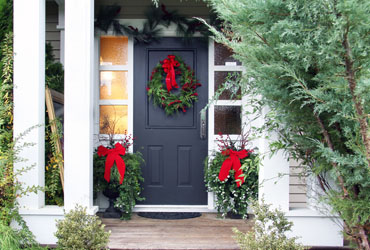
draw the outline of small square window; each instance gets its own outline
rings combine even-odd
[[[128,106],[126,105],[101,105],[100,108],[100,134],[123,134],[127,132],[128,126]]]
[[[100,38],[100,65],[127,65],[128,63],[128,38],[123,36],[105,36]]]
[[[240,72],[233,72],[219,71],[215,71],[214,74],[214,79],[215,87],[214,85],[215,91],[216,91],[224,85],[228,86],[226,85],[228,84],[226,81],[230,75],[231,79],[233,79],[237,78],[238,73],[240,76]],[[223,93],[219,96],[219,100],[241,100],[241,93],[240,88],[238,89],[232,89],[223,91]],[[234,95],[231,94],[234,93]]]
[[[215,128],[215,134],[241,134],[241,107],[239,106],[215,106],[214,116]]]
[[[103,100],[126,100],[128,99],[127,78],[127,72],[125,71],[101,71],[100,74],[100,99]]]
[[[214,64],[217,65],[225,65],[229,63],[240,66],[241,64],[241,62],[237,60],[232,57],[233,53],[233,51],[222,44],[218,43],[215,42],[215,46],[214,50],[215,50],[214,60]]]

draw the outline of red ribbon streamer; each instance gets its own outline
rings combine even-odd
[[[221,153],[225,156],[230,156],[226,159],[225,159],[221,167],[219,174],[219,179],[220,181],[224,181],[228,176],[231,169],[232,168],[235,172],[234,174],[235,180],[239,180],[241,181],[237,181],[237,187],[240,187],[244,182],[244,178],[240,176],[243,172],[241,168],[240,158],[241,159],[242,159],[248,156],[248,151],[246,150],[236,151],[229,149],[224,151]]]
[[[175,75],[176,75],[174,67],[179,67],[180,65],[180,63],[179,62],[175,60],[175,56],[173,55],[169,55],[166,57],[168,58],[163,61],[162,69],[163,68],[165,73],[167,73],[166,80],[166,84],[168,92],[172,91],[172,87],[177,88],[179,88],[178,84],[176,83],[176,79]]]
[[[125,172],[125,163],[121,156],[125,155],[126,149],[119,143],[115,143],[115,148],[111,149],[109,149],[103,146],[99,146],[98,149],[97,154],[100,156],[107,156],[105,164],[105,170],[104,177],[107,182],[110,182],[110,175],[111,169],[113,166],[115,162],[120,175],[120,184],[122,184],[124,178]]]

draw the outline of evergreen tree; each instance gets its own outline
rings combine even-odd
[[[0,0],[0,44],[4,40],[6,35],[13,31],[13,0]],[[0,60],[2,56],[2,54],[1,53],[0,56]]]
[[[269,106],[269,114],[265,117],[267,121],[264,128],[278,132],[280,138],[272,145],[274,149],[283,149],[288,151],[291,157],[302,160],[317,179],[325,196],[324,200],[329,204],[333,211],[344,220],[344,232],[355,241],[360,249],[370,249],[369,241],[370,221],[370,132],[369,128],[370,110],[370,70],[369,66],[370,40],[370,1],[353,0],[210,0],[210,3],[224,23],[222,34],[213,29],[216,40],[225,44],[233,50],[246,69],[244,77],[235,84],[243,88],[244,94],[250,97],[251,105],[262,107]],[[336,185],[330,185],[330,181],[334,180]]]

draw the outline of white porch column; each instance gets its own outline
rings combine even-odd
[[[37,0],[33,1],[25,0],[14,1],[14,96],[14,137],[16,138],[19,134],[24,132],[34,126],[38,125],[38,127],[32,129],[21,141],[35,144],[33,146],[26,148],[21,151],[19,156],[29,161],[15,164],[15,169],[20,169],[27,166],[35,165],[31,170],[23,174],[19,179],[27,186],[44,186],[44,143],[45,127],[43,126],[45,122],[45,35],[45,0]],[[22,208],[31,209],[37,209],[44,206],[44,193],[41,192],[18,199]]]
[[[270,152],[269,145],[273,140],[277,138],[277,135],[272,133],[268,134],[263,134],[259,140],[259,149],[261,153],[264,157],[261,163],[259,174],[259,199],[264,198],[267,204],[271,204],[275,208],[280,208],[282,211],[287,212],[289,211],[289,162],[286,156],[282,152],[278,152],[270,157]],[[260,122],[262,123],[265,121],[261,119]],[[265,139],[267,135],[269,139]]]
[[[94,45],[94,0],[65,0],[65,113],[64,137],[65,169],[65,210],[73,209],[76,203],[91,209],[93,204],[92,185],[93,172],[92,169],[92,153],[93,146],[92,141],[93,129],[93,67],[94,55],[93,51]]]

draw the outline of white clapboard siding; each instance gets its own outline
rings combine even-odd
[[[60,61],[60,32],[57,28],[58,22],[58,6],[55,2],[51,2],[47,1],[46,4],[46,42],[51,44],[53,48],[53,53],[56,61]]]
[[[134,0],[136,1],[128,0],[95,0],[95,12],[97,13],[99,10],[99,6],[104,5],[118,5],[122,6],[121,11],[118,16],[119,19],[132,19],[145,18],[144,14],[148,7],[152,5],[152,1],[148,0]],[[185,1],[175,0],[161,0],[159,4],[164,4],[168,10],[176,10],[180,14],[189,17],[208,17],[209,13],[209,9],[206,4],[202,1],[190,0]]]
[[[304,169],[299,162],[292,160],[290,162],[290,170],[289,201],[290,208],[299,208],[306,207],[307,205],[307,197],[306,193],[307,193],[305,177],[303,173]]]

